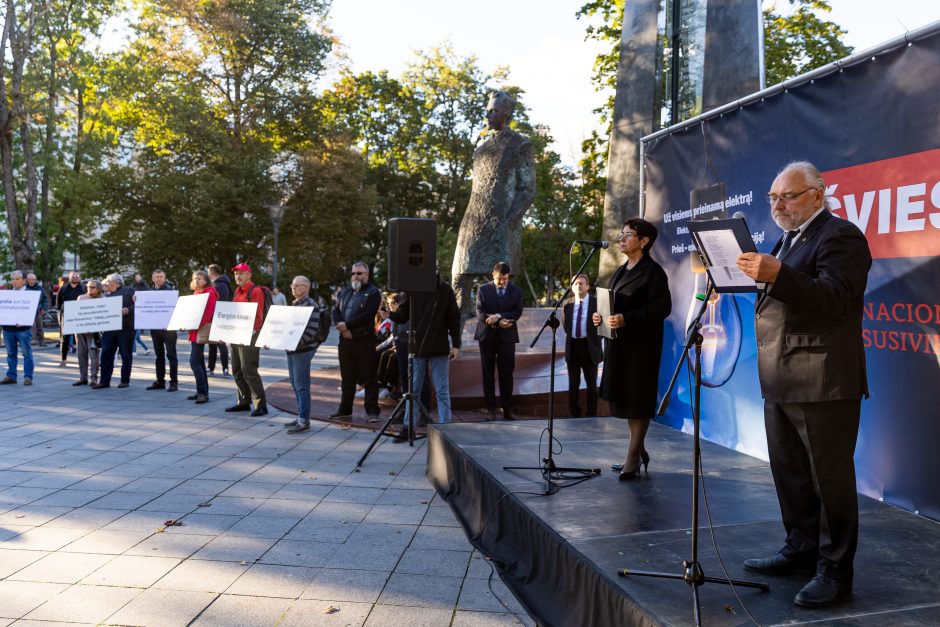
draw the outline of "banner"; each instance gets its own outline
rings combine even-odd
[[[63,324],[62,333],[66,335],[118,330],[122,328],[122,319],[123,299],[119,297],[101,297],[95,298],[67,301],[64,304]]]
[[[201,320],[208,301],[208,292],[203,294],[184,296],[178,298],[171,316],[165,328],[169,330],[182,331],[196,330],[200,325]]]
[[[156,330],[163,330],[167,329],[179,297],[179,292],[175,290],[148,290],[135,292],[135,329]]]
[[[210,342],[222,341],[228,344],[250,345],[252,337],[255,318],[258,309],[258,304],[253,302],[248,303],[219,301],[216,305],[210,332]]]
[[[690,258],[693,248],[686,224],[688,219],[742,211],[759,251],[768,253],[783,233],[773,222],[765,197],[778,171],[791,160],[809,160],[822,170],[831,211],[857,225],[866,234],[874,259],[865,296],[863,335],[871,397],[862,403],[862,420],[855,455],[859,491],[940,521],[940,457],[933,450],[940,438],[936,391],[940,382],[940,128],[940,36],[933,34],[847,65],[843,69],[750,101],[737,109],[698,122],[680,131],[644,140],[645,214],[660,230],[651,255],[667,269],[674,310],[667,324],[660,383],[662,393],[679,353],[689,315],[699,305],[694,294],[704,292],[704,274],[695,274]],[[763,406],[757,372],[754,327],[754,295],[723,295],[710,303],[704,321],[703,374],[711,389],[702,390],[701,436],[716,443],[767,459]],[[664,423],[690,432],[689,386],[682,376]],[[725,199],[689,205],[690,191],[723,183]]]
[[[0,325],[33,326],[41,292],[34,290],[27,290],[0,290]]]
[[[311,315],[315,310],[311,307],[271,306],[254,345],[268,349],[295,350],[307,326]]]

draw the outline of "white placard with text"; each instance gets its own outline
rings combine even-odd
[[[194,330],[198,329],[205,309],[207,305],[209,294],[204,292],[203,294],[183,296],[177,299],[174,310],[165,328],[169,330],[181,331]]]
[[[311,307],[271,306],[258,337],[256,341],[256,346],[270,349],[295,350],[307,326],[311,315],[315,310]]]
[[[34,290],[27,290],[0,290],[0,324],[7,325],[32,326],[35,320],[35,316],[41,292]]]
[[[118,330],[122,328],[123,297],[117,296],[66,301],[64,304],[63,325],[62,333],[66,335]]]
[[[148,290],[135,292],[135,329],[163,330],[167,329],[179,297],[179,292],[175,290]]]
[[[233,302],[219,301],[216,305],[209,337],[210,342],[224,342],[228,344],[251,345],[255,318],[257,312],[258,304],[253,302]]]

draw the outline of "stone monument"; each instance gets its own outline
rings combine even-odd
[[[475,279],[480,275],[490,275],[496,262],[508,262],[513,270],[518,272],[521,246],[521,221],[536,194],[536,177],[532,144],[526,137],[508,128],[515,104],[513,97],[504,91],[496,91],[490,94],[486,110],[489,132],[484,140],[474,151],[471,196],[460,227],[452,268],[452,282],[461,312],[461,322],[465,320],[473,304],[469,295]]]

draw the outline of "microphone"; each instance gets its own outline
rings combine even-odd
[[[609,242],[605,240],[601,241],[595,240],[576,240],[575,243],[588,245],[596,248],[607,249],[609,246]]]
[[[745,215],[742,211],[737,211],[733,213],[732,218],[734,219],[738,219],[745,220],[746,216]]]

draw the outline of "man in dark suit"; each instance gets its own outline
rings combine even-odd
[[[178,366],[177,347],[178,335],[177,331],[164,329],[151,329],[150,334],[153,342],[155,358],[156,381],[147,387],[146,390],[159,390],[166,389],[170,392],[178,391]],[[168,291],[174,289],[166,281],[165,271],[161,269],[156,269],[152,272],[153,290],[161,290]],[[167,363],[169,367],[169,373],[170,377],[169,386],[166,385],[166,377]],[[151,288],[144,283],[142,289],[146,290]]]
[[[589,278],[583,273],[577,276],[572,285],[573,299],[565,304],[563,310],[564,329],[566,334],[565,353],[569,383],[569,413],[572,418],[582,416],[579,404],[580,384],[582,372],[587,386],[587,416],[597,416],[597,377],[598,365],[603,359],[602,344],[591,318],[597,310],[596,299],[589,294]]]
[[[516,322],[522,315],[522,289],[509,281],[511,269],[508,263],[498,262],[494,267],[492,274],[493,281],[482,285],[477,289],[476,304],[477,326],[474,337],[479,343],[484,396],[489,413],[488,420],[496,420],[495,371],[499,372],[499,388],[504,420],[515,420],[512,410],[513,376],[515,357],[515,345],[519,340]]]
[[[816,167],[807,162],[792,162],[780,171],[768,194],[774,221],[787,233],[770,254],[744,253],[738,258],[738,268],[767,288],[757,299],[755,319],[760,384],[765,401],[764,410],[770,461],[787,536],[784,547],[771,557],[745,560],[745,569],[774,575],[815,570],[816,576],[793,598],[797,606],[826,607],[845,599],[852,591],[853,563],[858,537],[858,509],[853,458],[859,424],[861,400],[868,392],[862,337],[862,305],[872,258],[864,235],[855,225],[832,215],[825,206],[825,184]]]
[[[119,350],[122,361],[118,388],[128,388],[130,380],[133,360],[133,348],[135,332],[134,317],[134,289],[124,285],[124,279],[121,274],[117,273],[108,276],[104,283],[107,297],[122,298],[122,329],[103,332],[101,341],[100,374],[98,383],[89,387],[93,389],[109,388],[113,372],[115,357]]]

